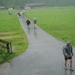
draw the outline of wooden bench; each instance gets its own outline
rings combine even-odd
[[[12,49],[11,42],[9,42],[5,40],[0,39],[0,48],[8,49],[7,50],[8,53],[12,53]]]

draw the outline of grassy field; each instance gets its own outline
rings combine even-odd
[[[9,16],[8,11],[4,10],[5,11],[0,11],[0,39],[6,40],[11,42],[12,44],[12,48],[13,54],[6,53],[6,50],[4,49],[0,49],[0,63],[5,62],[3,61],[8,61],[12,58],[22,53],[27,49],[28,45],[28,41],[24,31],[23,30],[18,19],[17,15],[18,11],[17,10],[9,11],[13,14],[11,16],[10,14]]]
[[[37,25],[47,32],[48,33],[58,39],[66,42],[67,40],[71,41],[71,42],[75,47],[75,37],[74,39],[75,35],[75,7],[50,7],[52,8],[47,8],[32,10],[30,10],[25,13],[25,15],[33,21],[34,16],[35,17],[39,18],[38,19]]]

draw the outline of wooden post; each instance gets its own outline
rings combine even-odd
[[[10,50],[9,46],[9,42],[8,41],[6,45],[8,54],[10,51],[8,50]]]
[[[11,42],[9,42],[10,46],[10,53],[12,53],[12,47]]]

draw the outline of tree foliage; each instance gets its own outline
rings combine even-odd
[[[75,0],[0,0],[0,6],[12,7],[15,6],[13,7],[18,6],[23,6],[27,3],[46,3],[46,5],[51,6],[68,6],[75,5]]]

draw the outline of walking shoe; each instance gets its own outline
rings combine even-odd
[[[71,71],[74,71],[74,69],[70,68]]]
[[[68,70],[68,68],[66,67],[63,68],[66,70]]]

